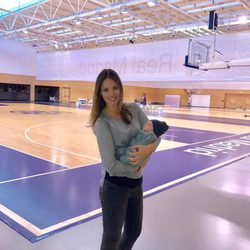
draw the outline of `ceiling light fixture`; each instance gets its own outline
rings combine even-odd
[[[244,24],[248,23],[248,20],[246,16],[240,16],[238,20],[238,21],[240,24]]]
[[[128,14],[128,10],[124,7],[123,6],[120,10],[120,13],[123,14]]]
[[[104,18],[102,16],[98,16],[97,15],[96,20],[100,20]]]
[[[152,1],[148,1],[150,2],[147,2],[147,4],[149,7],[153,7],[157,4],[156,3]]]
[[[75,19],[75,24],[78,25],[82,24],[81,23],[81,22],[78,18],[76,21]]]

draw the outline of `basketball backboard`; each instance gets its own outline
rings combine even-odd
[[[189,40],[188,49],[188,56],[187,54],[185,58],[185,62],[184,66],[199,69],[200,64],[208,63],[209,62],[210,50],[210,46],[207,45],[203,43],[191,39]]]

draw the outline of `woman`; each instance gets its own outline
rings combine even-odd
[[[93,99],[93,104],[90,116],[90,124],[94,130],[97,140],[102,162],[102,178],[100,188],[100,198],[103,216],[103,233],[101,246],[101,250],[131,249],[141,232],[142,220],[142,203],[143,199],[142,184],[142,171],[151,153],[154,152],[159,143],[159,140],[147,145],[135,145],[131,147],[130,160],[130,164],[124,164],[115,158],[115,149],[118,147],[127,146],[130,139],[135,136],[138,132],[148,120],[146,116],[136,104],[123,104],[123,87],[119,76],[113,69],[104,69],[99,74],[96,81]],[[139,163],[141,164],[138,168]]]

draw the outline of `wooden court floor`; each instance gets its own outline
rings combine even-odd
[[[5,146],[16,149],[38,157],[43,158],[58,164],[71,168],[100,162],[100,157],[95,137],[91,128],[87,127],[87,124],[90,110],[85,109],[69,108],[65,107],[22,103],[8,103],[7,106],[0,106],[1,132],[0,143]],[[168,113],[181,114],[186,114],[195,116],[218,117],[233,119],[245,120],[250,122],[250,117],[243,116],[250,113],[250,111],[217,110],[213,110],[198,108],[186,109],[188,108],[165,108],[159,112],[150,113],[149,118],[156,117],[167,122],[169,126],[182,127],[194,129],[203,129],[208,131],[212,131],[239,134],[250,132],[250,126],[242,125],[223,124],[214,122],[205,122],[176,118],[162,117],[162,114]],[[159,148],[161,150],[179,146],[184,144],[170,140],[164,140]],[[37,114],[32,113],[35,110]]]
[[[0,142],[1,144],[27,153],[53,162],[70,168],[95,163],[100,161],[100,158],[94,134],[93,134],[91,129],[86,126],[88,120],[89,110],[78,109],[36,104],[10,104],[9,102],[8,106],[2,106],[0,110],[1,128],[2,134],[0,138]]]

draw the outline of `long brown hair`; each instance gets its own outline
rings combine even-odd
[[[93,103],[90,115],[89,121],[89,125],[93,127],[94,126],[96,121],[101,114],[103,109],[105,108],[106,104],[101,94],[101,88],[102,84],[105,79],[110,79],[114,81],[118,86],[120,89],[120,100],[118,104],[119,112],[124,123],[129,124],[131,123],[132,114],[128,109],[123,102],[123,88],[121,80],[119,76],[114,70],[110,69],[103,69],[99,74],[96,80],[96,82],[93,97]]]

